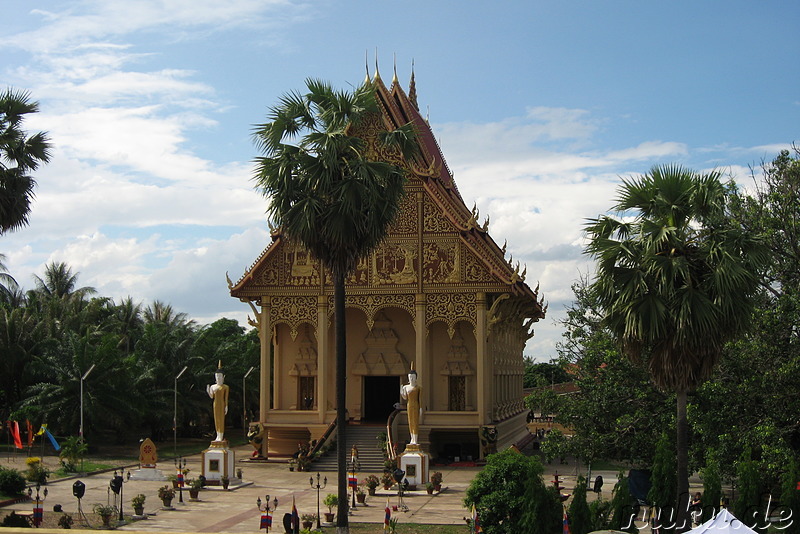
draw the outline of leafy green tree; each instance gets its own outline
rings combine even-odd
[[[38,102],[31,100],[28,93],[8,89],[0,95],[0,235],[28,225],[36,182],[31,174],[37,170],[40,164],[50,161],[50,143],[46,133],[41,132],[30,135],[22,128],[26,116],[39,111]]]
[[[645,370],[622,356],[610,333],[602,324],[599,313],[588,289],[586,280],[581,280],[572,285],[576,301],[568,308],[564,326],[563,341],[557,345],[560,365],[568,369],[577,391],[566,395],[558,395],[548,387],[536,388],[527,399],[527,406],[536,412],[554,415],[554,421],[571,430],[571,438],[557,439],[561,435],[551,432],[542,447],[549,456],[576,456],[589,465],[601,458],[621,460],[635,466],[650,466],[658,437],[665,428],[672,424],[670,398],[653,387]]]
[[[647,496],[648,502],[655,507],[654,513],[658,514],[657,519],[662,526],[661,530],[668,533],[673,531],[672,524],[674,517],[675,504],[677,500],[675,492],[677,486],[675,480],[676,476],[674,448],[670,446],[670,439],[667,433],[663,433],[658,441],[651,474],[651,487]]]
[[[610,505],[610,514],[608,526],[614,530],[619,530],[635,534],[638,532],[637,528],[634,522],[637,514],[634,499],[630,492],[628,484],[628,479],[621,471],[618,475],[618,479],[612,491],[612,497]]]
[[[467,490],[464,504],[469,510],[474,504],[478,512],[483,530],[488,534],[531,532],[530,528],[538,524],[544,526],[548,524],[546,518],[547,502],[546,489],[541,477],[544,469],[535,457],[528,457],[512,450],[507,450],[488,456],[486,465],[471,482]],[[556,529],[561,515],[556,511]],[[544,534],[552,531],[547,528],[540,531]]]
[[[797,515],[800,511],[800,488],[797,487],[800,482],[800,459],[794,457],[790,459],[782,476],[781,487],[780,501],[784,511],[792,511],[793,516],[791,521],[785,521],[781,526],[786,534],[796,534],[800,533],[800,521],[797,520]]]
[[[722,482],[720,466],[717,454],[712,448],[706,452],[705,466],[701,471],[701,477],[703,481],[703,493],[702,497],[703,509],[702,522],[706,522],[714,517],[718,511],[720,502],[722,495]]]
[[[736,497],[733,511],[734,515],[747,525],[757,530],[759,525],[763,524],[763,521],[759,521],[757,515],[753,515],[760,509],[760,498],[762,490],[761,480],[757,462],[751,458],[751,452],[748,448],[742,454],[736,465],[737,477]]]
[[[11,410],[15,410],[28,393],[27,389],[33,378],[29,363],[41,350],[46,341],[35,315],[27,309],[21,308],[8,309],[0,307],[0,352],[2,356],[0,360],[0,404],[3,408],[2,416],[7,420]]]
[[[256,159],[255,185],[269,200],[269,213],[289,240],[301,244],[330,271],[333,277],[336,350],[337,443],[346,443],[345,394],[346,359],[345,326],[345,281],[359,261],[379,245],[398,212],[406,180],[406,170],[392,163],[372,159],[365,141],[357,135],[359,127],[369,118],[379,113],[373,86],[368,82],[351,92],[334,90],[329,84],[318,80],[307,79],[308,93],[295,92],[284,95],[268,115],[269,122],[257,126],[254,137],[263,155]],[[407,161],[419,153],[412,125],[408,124],[397,129],[379,133],[381,143]],[[340,446],[337,450],[339,507],[337,511],[337,530],[348,530],[347,501],[346,450]]]
[[[586,534],[593,530],[590,510],[587,501],[587,481],[585,477],[579,476],[577,480],[568,511],[570,534]]]
[[[571,379],[558,360],[552,360],[549,362],[536,362],[530,357],[524,357],[524,369],[523,384],[525,388],[529,388],[551,384],[559,384],[570,381]]]
[[[677,495],[688,495],[689,487],[687,398],[689,393],[710,376],[720,357],[725,343],[739,336],[748,325],[759,286],[760,274],[769,259],[769,253],[758,238],[734,223],[729,216],[727,193],[718,173],[698,174],[680,167],[668,165],[654,168],[640,178],[623,180],[614,209],[620,217],[603,216],[590,220],[586,227],[589,240],[586,252],[597,260],[597,272],[592,285],[605,322],[628,356],[634,360],[644,359],[654,383],[662,390],[676,392],[677,462]],[[678,525],[687,525],[687,511],[678,506]]]

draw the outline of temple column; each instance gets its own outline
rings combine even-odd
[[[323,294],[318,296],[317,307],[317,325],[316,329],[317,343],[317,385],[316,383],[317,395],[318,423],[324,423],[328,399],[328,394],[327,379],[329,371],[329,364],[328,351],[329,345],[327,332],[328,320],[327,314],[328,310],[328,296]]]
[[[491,364],[488,360],[489,356],[487,353],[486,325],[487,321],[486,294],[482,292],[476,293],[476,307],[477,311],[476,322],[476,351],[477,367],[476,376],[477,398],[478,424],[480,426],[486,424],[489,419],[487,412],[488,402],[491,398],[492,387]]]
[[[259,421],[264,422],[267,420],[270,407],[270,356],[272,344],[272,330],[269,301],[269,297],[267,296],[261,298],[261,309],[258,328],[260,343],[259,401]]]
[[[424,424],[425,412],[429,410],[431,405],[431,400],[433,380],[431,362],[426,349],[426,327],[425,323],[426,311],[426,296],[423,292],[415,295],[415,357],[414,368],[418,370],[419,375],[423,378],[422,391],[420,402],[423,409],[423,414],[420,421],[420,425]],[[402,377],[401,380],[404,384],[407,377]]]
[[[260,344],[259,394],[259,416],[258,420],[264,425],[268,418],[270,406],[270,374],[272,371],[270,368],[270,356],[273,342],[271,318],[270,313],[270,300],[268,296],[261,297],[261,310],[260,314],[257,318],[259,324],[258,329]],[[269,448],[269,433],[267,432],[262,442],[260,452],[262,456],[267,457]]]

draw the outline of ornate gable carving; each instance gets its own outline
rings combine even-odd
[[[442,293],[432,293],[427,295],[426,318],[426,328],[436,321],[443,321],[448,327],[448,334],[452,340],[455,333],[455,326],[458,321],[466,321],[472,324],[474,329],[477,322],[477,301],[475,293],[458,293],[454,294]]]
[[[308,323],[312,325],[316,328],[317,324],[316,303],[316,297],[312,296],[275,296],[271,298],[272,314],[275,318],[275,324],[287,324],[290,328],[290,334],[293,340],[297,338],[299,326],[303,323]]]
[[[454,226],[441,212],[437,204],[427,195],[425,195],[424,203],[423,226],[424,233],[453,233],[456,229]]]

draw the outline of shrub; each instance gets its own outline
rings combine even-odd
[[[579,476],[577,482],[569,508],[568,514],[569,520],[569,525],[571,534],[586,534],[593,530],[591,522],[591,515],[589,507],[587,503],[587,481],[583,476]]]
[[[16,470],[0,466],[0,493],[10,496],[22,495],[25,490],[26,485],[24,477]]]
[[[489,456],[485,468],[474,478],[467,491],[464,503],[467,508],[471,508],[474,503],[478,511],[483,529],[488,534],[500,534],[522,532],[537,532],[550,533],[558,531],[561,517],[561,505],[554,493],[547,490],[541,477],[543,469],[538,459],[507,450]]]
[[[0,524],[0,527],[30,528],[31,526],[29,522],[23,517],[18,515],[13,511],[8,515],[6,516]]]

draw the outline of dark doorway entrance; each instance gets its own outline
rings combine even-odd
[[[400,401],[400,376],[364,376],[363,421],[368,422],[385,423],[389,415],[394,409],[394,404]]]

